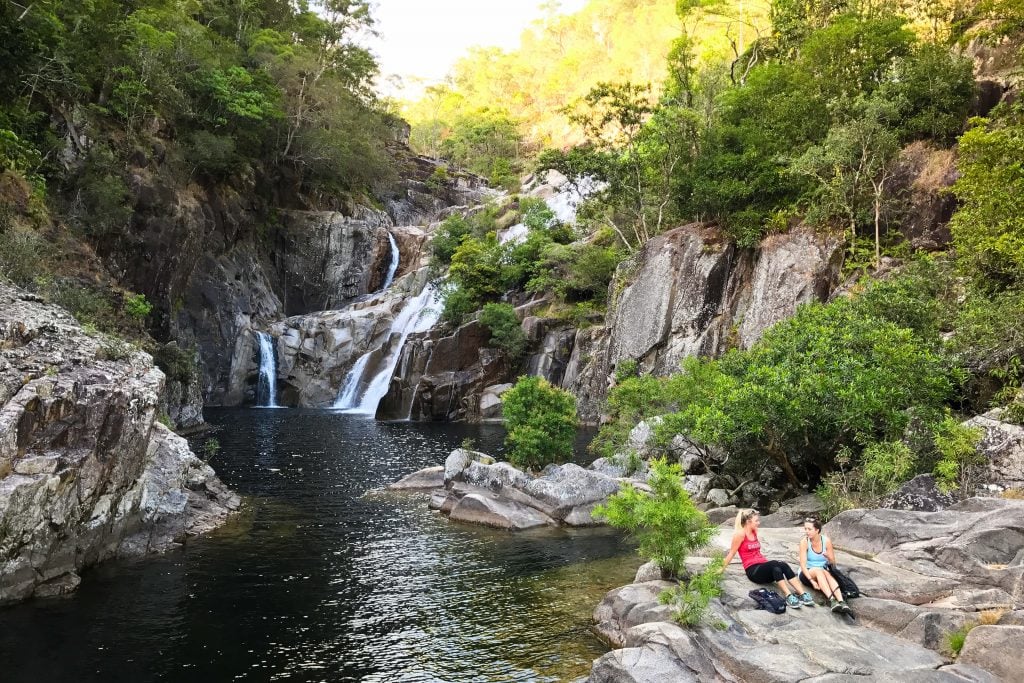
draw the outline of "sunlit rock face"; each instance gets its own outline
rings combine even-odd
[[[834,517],[823,529],[836,546],[837,564],[857,583],[863,596],[848,602],[858,618],[854,623],[826,608],[824,595],[808,586],[817,605],[774,614],[758,609],[747,593],[754,588],[736,562],[726,570],[720,598],[712,599],[708,616],[694,628],[681,628],[674,622],[671,607],[660,603],[659,594],[677,584],[665,580],[650,566],[642,567],[633,584],[610,591],[594,612],[595,629],[615,650],[595,661],[588,682],[644,680],[727,680],[774,681],[841,679],[855,671],[857,677],[873,680],[1012,681],[1018,670],[1017,655],[1006,650],[1006,644],[1022,637],[1023,599],[1019,553],[1024,502],[975,497],[944,512],[881,510],[851,510]],[[758,531],[765,557],[792,560],[803,532],[800,528],[762,528]],[[995,609],[993,624],[972,630],[955,664],[946,657],[947,634],[977,619],[981,609]],[[710,547],[687,560],[687,569],[697,572],[711,560],[711,551],[727,549],[732,535],[732,520],[727,520]]]
[[[105,559],[163,551],[221,524],[240,501],[222,485],[213,470],[191,452],[186,441],[155,420],[165,377],[148,355],[113,339],[87,335],[68,313],[0,281],[0,603],[74,590],[81,569]]]

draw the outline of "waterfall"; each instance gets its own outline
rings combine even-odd
[[[400,253],[396,242],[391,232],[387,232],[391,251],[391,260],[389,266],[383,285],[379,291],[384,291],[389,288],[393,281],[399,265]]]
[[[261,407],[278,408],[277,399],[276,382],[277,378],[275,346],[272,337],[264,332],[256,332],[259,341],[260,355],[259,379],[257,389],[257,405]]]
[[[340,391],[334,407],[338,409],[357,414],[375,415],[379,402],[386,394],[406,340],[410,334],[427,331],[436,323],[440,315],[439,299],[434,288],[428,284],[418,296],[409,299],[394,320],[387,339],[380,348],[369,351],[359,358],[350,371]],[[386,349],[384,355],[380,358],[376,368],[369,367],[373,356]],[[376,373],[369,377],[374,368]]]

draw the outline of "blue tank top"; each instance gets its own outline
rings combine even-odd
[[[823,552],[826,550],[827,537],[823,534],[820,535],[822,552],[818,553],[814,551],[812,542],[808,538],[807,549],[807,560],[806,564],[809,569],[814,568],[824,568],[827,563],[827,559]]]

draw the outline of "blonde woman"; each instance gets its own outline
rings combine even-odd
[[[831,610],[836,613],[852,615],[852,610],[845,601],[837,582],[829,571],[827,566],[835,564],[834,550],[830,539],[821,532],[822,526],[820,520],[813,518],[807,518],[804,523],[805,536],[800,543],[799,553],[801,568],[800,579],[803,584],[810,585],[828,596]]]
[[[737,514],[735,522],[735,532],[733,536],[730,549],[723,562],[723,566],[727,567],[738,552],[748,580],[758,584],[767,584],[774,581],[785,596],[787,605],[792,608],[815,605],[812,598],[798,581],[792,569],[787,563],[776,560],[769,561],[762,554],[757,532],[760,524],[760,516],[754,509],[742,510]]]

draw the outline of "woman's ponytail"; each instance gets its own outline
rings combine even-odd
[[[742,509],[737,512],[735,520],[735,532],[741,532],[744,526],[757,512],[752,509]]]

